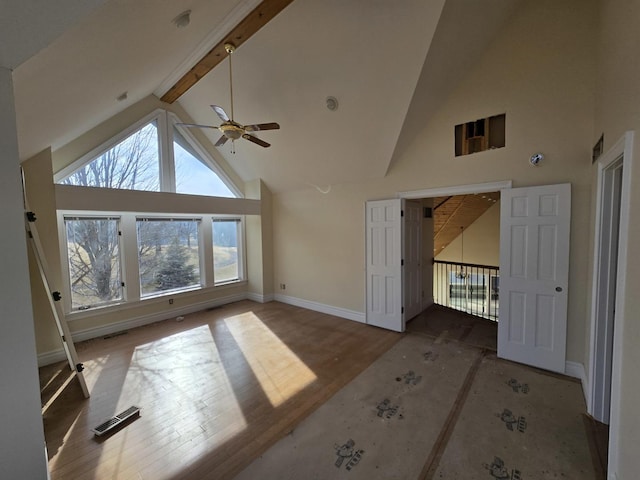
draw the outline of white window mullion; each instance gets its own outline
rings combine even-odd
[[[244,226],[245,222],[245,217],[241,217],[237,224],[238,231],[237,235],[238,241],[238,254],[237,252],[238,260],[238,280],[240,281],[246,279],[246,254],[245,256],[246,249],[246,245],[245,230]]]
[[[62,297],[64,312],[68,313],[72,311],[71,289],[70,280],[70,274],[67,242],[66,227],[64,219],[64,214],[58,210],[57,214],[58,236],[60,249],[61,269],[64,280],[62,290]]]
[[[176,192],[175,168],[173,146],[173,126],[169,119],[166,110],[158,119],[160,159],[160,173],[161,191],[168,192]]]
[[[201,280],[202,285],[206,287],[214,286],[215,282],[214,273],[213,245],[212,224],[212,220],[210,216],[204,216],[202,219],[200,233],[201,245],[200,266],[203,277]]]
[[[122,215],[120,226],[121,236],[122,260],[122,277],[125,284],[124,291],[125,302],[139,301],[141,297],[140,290],[140,284],[138,264],[137,232],[135,214],[126,213]]]

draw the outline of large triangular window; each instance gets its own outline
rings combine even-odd
[[[153,114],[70,165],[55,175],[56,183],[70,185],[148,191],[162,191],[186,194],[236,198],[241,197],[240,192],[213,160],[190,134],[179,131],[174,124],[180,121],[175,116],[165,111]],[[163,151],[166,145],[172,147],[172,152]]]

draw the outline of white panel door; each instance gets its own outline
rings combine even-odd
[[[499,315],[498,334],[498,356],[548,370],[565,373],[568,283],[570,211],[571,196],[570,184],[502,190],[501,195]]]
[[[366,320],[368,324],[400,332],[404,331],[405,327],[404,317],[402,309],[402,273],[401,258],[402,254],[401,215],[401,199],[396,199],[388,200],[370,201],[366,202],[366,257]]]
[[[402,222],[403,250],[402,254],[403,272],[403,285],[402,283],[404,314],[406,322],[422,312],[422,270],[421,266],[422,256],[422,207],[421,202],[414,200],[406,200],[402,206]]]

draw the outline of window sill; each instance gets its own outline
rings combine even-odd
[[[246,287],[248,283],[246,279],[212,286],[209,286],[175,291],[171,291],[156,295],[145,297],[135,301],[125,301],[118,303],[101,306],[97,306],[86,310],[76,310],[65,314],[65,319],[70,322],[77,320],[85,319],[127,310],[144,307],[157,304],[165,304],[168,299],[181,300],[198,297],[209,293],[218,292],[238,287]],[[170,312],[175,306],[171,305],[166,310]],[[182,303],[179,308],[186,307]]]

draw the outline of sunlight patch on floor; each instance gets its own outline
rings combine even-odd
[[[293,351],[283,342],[251,311],[243,314],[225,319],[225,323],[269,400],[274,407],[278,407],[317,379],[317,377]]]
[[[122,365],[119,374],[108,379],[97,378],[94,390],[120,388],[121,392],[116,406],[109,415],[119,412],[133,405],[141,408],[140,418],[134,421],[108,438],[100,450],[100,456],[108,455],[109,459],[101,460],[97,478],[106,478],[107,474],[128,478],[138,472],[153,470],[155,463],[161,460],[176,467],[176,474],[192,461],[221,446],[248,426],[236,397],[210,329],[206,324],[138,346],[132,351],[129,362],[118,358]],[[155,448],[145,443],[140,433],[151,429],[162,430],[171,447]],[[212,384],[216,386],[215,402],[201,393],[209,389]],[[139,451],[141,456],[134,461],[125,453],[133,449]],[[110,471],[102,471],[103,466]],[[92,398],[99,399],[99,394]]]
[[[225,425],[220,425],[221,429],[232,423],[238,430],[247,426],[217,346],[210,329],[206,324],[136,347],[127,374],[123,391],[127,390],[127,402],[144,403],[145,393],[152,389],[162,388],[165,407],[180,406],[183,413],[190,411],[192,415],[202,416],[205,421],[211,420],[224,421]],[[224,398],[224,419],[214,411],[216,406],[207,407],[209,399],[201,397],[202,387],[215,384],[220,393],[217,399]]]

